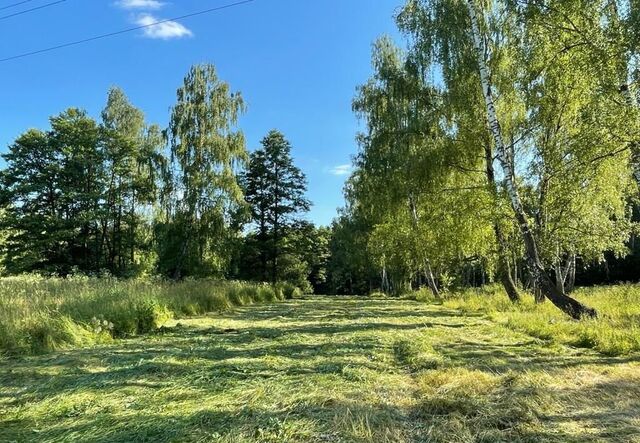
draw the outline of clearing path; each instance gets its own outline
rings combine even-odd
[[[320,297],[272,305],[249,306],[229,313],[179,321],[150,336],[118,341],[111,345],[28,358],[0,360],[0,442],[135,442],[139,441],[264,442],[492,442],[500,441],[561,442],[640,442],[640,357],[607,358],[593,352],[549,344],[498,325],[482,317],[464,316],[456,311],[410,301]]]

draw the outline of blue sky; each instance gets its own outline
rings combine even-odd
[[[15,137],[30,127],[47,128],[49,116],[73,106],[81,107],[97,118],[104,104],[108,88],[114,84],[123,88],[133,103],[144,111],[148,121],[166,125],[170,106],[175,102],[175,92],[191,64],[206,62],[214,63],[221,77],[242,93],[248,105],[248,111],[241,121],[249,149],[255,149],[264,135],[272,128],[280,129],[291,141],[296,162],[308,174],[309,196],[315,205],[308,217],[316,223],[328,224],[342,204],[341,191],[351,158],[357,149],[354,139],[359,125],[350,108],[355,88],[369,77],[371,44],[379,35],[396,33],[392,17],[402,0],[256,0],[248,4],[150,29],[0,64],[0,151],[4,152]],[[234,2],[230,0],[66,0],[58,5],[0,21],[0,59],[14,55],[162,19],[174,17]],[[22,6],[0,11],[0,16],[48,3],[52,0],[33,0]],[[18,2],[14,0],[0,0],[0,8]]]

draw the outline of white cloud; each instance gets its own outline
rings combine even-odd
[[[136,24],[143,26],[148,26],[143,30],[146,37],[154,39],[161,39],[166,40],[176,38],[188,37],[193,36],[193,32],[183,25],[174,21],[166,21],[153,25],[156,23],[163,20],[157,18],[150,14],[141,14],[136,20]]]
[[[120,0],[116,2],[116,5],[124,9],[141,9],[154,10],[162,8],[166,3],[156,0]]]
[[[341,165],[338,165],[330,169],[329,171],[332,175],[341,176],[347,175],[351,173],[353,168],[351,164],[345,164]]]

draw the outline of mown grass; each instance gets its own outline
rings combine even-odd
[[[161,326],[171,318],[199,315],[257,302],[270,302],[292,297],[297,290],[289,285],[271,286],[241,282],[202,280],[175,282],[144,280],[121,281],[109,278],[74,277],[66,279],[23,276],[0,279],[0,353],[21,354],[42,352],[109,342],[114,338],[124,337],[149,332]]]
[[[74,349],[52,354],[0,360],[0,441],[56,442],[128,442],[132,441],[249,443],[278,442],[457,443],[484,442],[640,442],[640,356],[608,357],[591,350],[547,342],[503,326],[480,315],[409,300],[318,297],[311,299],[236,308],[225,313],[170,321],[157,332],[84,349]]]
[[[599,318],[591,320],[575,321],[566,316],[550,303],[536,304],[530,294],[524,293],[522,301],[516,305],[510,302],[500,286],[489,286],[479,289],[472,289],[461,292],[453,292],[446,295],[443,303],[445,307],[459,310],[464,313],[473,314],[482,313],[492,320],[509,328],[549,342],[594,349],[603,354],[613,356],[626,355],[640,350],[640,285],[627,284],[607,287],[579,288],[572,296],[599,311]],[[435,302],[428,292],[423,290],[411,296],[422,302]]]

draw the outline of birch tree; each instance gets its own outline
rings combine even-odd
[[[102,148],[104,152],[105,172],[105,193],[101,221],[100,254],[104,256],[105,264],[115,275],[132,274],[136,267],[136,251],[142,247],[144,242],[142,230],[151,223],[150,207],[156,202],[159,171],[165,161],[162,150],[164,143],[159,127],[155,125],[147,125],[142,112],[131,104],[122,90],[116,87],[110,89],[106,105],[102,113]]]
[[[159,226],[160,266],[162,271],[178,279],[186,275],[201,274],[208,275],[223,273],[230,258],[225,237],[229,234],[230,218],[235,208],[243,202],[243,195],[237,173],[248,157],[243,133],[237,129],[238,118],[245,108],[241,94],[231,91],[230,86],[219,78],[213,66],[205,64],[192,67],[177,92],[177,102],[172,110],[170,123],[167,133],[171,149],[171,170],[164,202],[167,218]]]
[[[360,204],[371,208],[375,226],[369,245],[383,271],[383,277],[388,276],[387,267],[391,266],[406,276],[400,279],[406,282],[410,270],[420,268],[434,296],[440,296],[433,264],[443,270],[452,256],[478,253],[468,246],[488,245],[483,235],[486,231],[477,203],[487,195],[477,177],[467,175],[467,171],[446,166],[456,162],[465,163],[464,152],[457,151],[448,134],[449,128],[443,126],[441,99],[438,92],[426,79],[426,73],[421,65],[397,49],[390,39],[384,38],[375,43],[373,59],[374,75],[370,81],[359,88],[359,93],[354,102],[354,110],[367,122],[367,131],[360,136],[361,151],[356,159],[357,176],[354,189]]]
[[[483,96],[485,100],[487,121],[493,140],[495,151],[504,176],[504,183],[525,247],[527,263],[534,280],[540,288],[545,296],[550,299],[552,303],[571,316],[578,319],[584,316],[595,317],[597,314],[595,310],[586,306],[574,299],[566,295],[555,285],[547,274],[540,258],[536,239],[521,200],[516,181],[514,144],[505,144],[499,119],[496,111],[488,61],[487,62],[486,36],[481,32],[485,25],[484,20],[484,15],[479,16],[474,0],[466,0],[471,26],[470,32],[477,61],[477,67]]]
[[[430,61],[435,61],[441,65],[443,82],[449,94],[457,97],[464,86],[475,83],[476,92],[482,99],[483,118],[486,122],[490,138],[491,156],[486,155],[487,165],[495,159],[499,168],[501,187],[505,192],[512,216],[517,225],[524,247],[529,270],[538,287],[555,305],[574,318],[597,315],[595,311],[574,300],[557,287],[546,271],[539,249],[539,242],[522,200],[516,148],[523,145],[531,126],[528,121],[531,114],[523,97],[522,85],[518,83],[518,77],[513,75],[513,59],[521,48],[518,33],[529,23],[517,19],[508,2],[485,2],[445,0],[429,1],[410,0],[398,16],[400,26],[411,35],[417,52]]]

